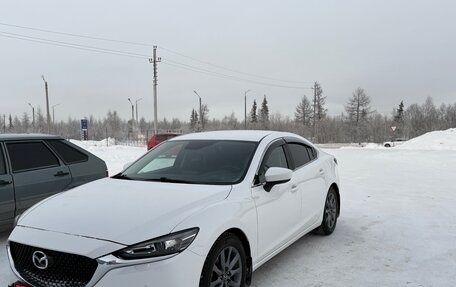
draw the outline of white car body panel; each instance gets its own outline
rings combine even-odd
[[[85,256],[91,258],[97,258],[126,247],[127,246],[108,241],[98,240],[98,239],[62,233],[43,230],[32,228],[17,226],[10,235],[9,240],[12,241],[40,248],[50,249],[61,252],[65,252]]]
[[[103,179],[74,189],[39,203],[21,217],[9,240],[41,248],[80,255],[99,260],[102,271],[98,272],[99,277],[87,286],[158,286],[163,287],[198,286],[203,264],[212,246],[219,236],[228,230],[234,230],[246,238],[254,270],[301,237],[321,224],[326,195],[332,184],[339,185],[335,159],[301,137],[288,133],[265,131],[226,131],[184,135],[176,137],[168,141],[205,139],[258,141],[259,143],[243,181],[233,185],[197,185],[112,179]],[[295,170],[290,181],[275,185],[268,193],[262,184],[254,185],[254,179],[266,150],[275,140],[291,137],[314,148],[319,155],[316,159]],[[200,230],[191,245],[181,253],[165,258],[156,258],[131,264],[104,261],[113,252],[138,243],[174,232],[196,227]]]
[[[117,242],[124,245],[129,245],[167,234],[179,223],[191,214],[207,205],[225,199],[231,190],[231,186],[193,185],[191,189],[182,184],[122,180],[107,178],[84,185],[79,188],[62,193],[50,200],[44,202],[39,206],[34,208],[33,215],[28,214],[20,219],[18,225],[68,234],[79,235]],[[62,222],[61,217],[67,219]]]

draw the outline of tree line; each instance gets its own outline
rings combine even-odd
[[[158,122],[158,128],[160,132],[171,131],[184,133],[215,130],[238,129],[264,129],[293,132],[301,135],[317,143],[375,142],[379,143],[394,138],[412,138],[433,130],[442,130],[456,127],[456,103],[436,106],[432,98],[428,97],[423,104],[413,103],[407,106],[403,101],[398,102],[397,106],[392,108],[391,114],[387,115],[379,114],[371,105],[371,99],[363,88],[357,88],[347,100],[345,106],[345,111],[338,115],[328,115],[326,107],[326,97],[320,84],[316,82],[314,91],[311,97],[303,95],[295,107],[293,116],[287,116],[280,114],[270,114],[269,105],[265,94],[259,108],[255,99],[248,114],[247,123],[237,118],[234,113],[218,119],[209,117],[209,109],[208,105],[202,105],[201,111],[192,110],[188,121],[183,121],[177,118],[170,119],[165,118]],[[153,123],[142,118],[138,121],[121,119],[116,111],[108,111],[104,118],[96,118],[92,115],[87,118],[89,126],[89,139],[100,140],[110,137],[119,141],[136,140],[144,141],[153,134]],[[25,112],[19,116],[0,114],[0,133],[48,133],[47,123],[42,110],[38,108],[35,115],[35,121]],[[66,138],[81,139],[80,120],[70,117],[65,121],[59,121],[52,124],[49,132]]]

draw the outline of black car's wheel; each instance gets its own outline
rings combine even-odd
[[[324,235],[329,235],[333,232],[335,228],[337,223],[339,203],[338,202],[338,198],[336,190],[334,188],[330,188],[327,195],[324,208],[324,213],[322,223],[319,228],[316,229],[316,233]]]
[[[241,242],[235,234],[226,233],[217,240],[211,249],[205,261],[202,272],[199,287],[244,287],[245,285],[247,265],[245,251]]]
[[[391,145],[389,144],[385,144],[384,147],[391,147]]]

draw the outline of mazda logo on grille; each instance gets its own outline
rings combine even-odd
[[[33,263],[37,268],[42,270],[46,269],[49,265],[49,259],[47,255],[44,252],[40,251],[35,251],[33,254],[32,259]]]

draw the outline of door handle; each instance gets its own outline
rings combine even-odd
[[[321,168],[319,171],[320,176],[321,175],[324,174],[324,169]]]
[[[55,174],[53,175],[57,177],[60,176],[64,176],[69,175],[69,172],[66,172],[60,171]]]
[[[12,181],[8,180],[0,180],[0,185],[8,185],[12,183]]]

